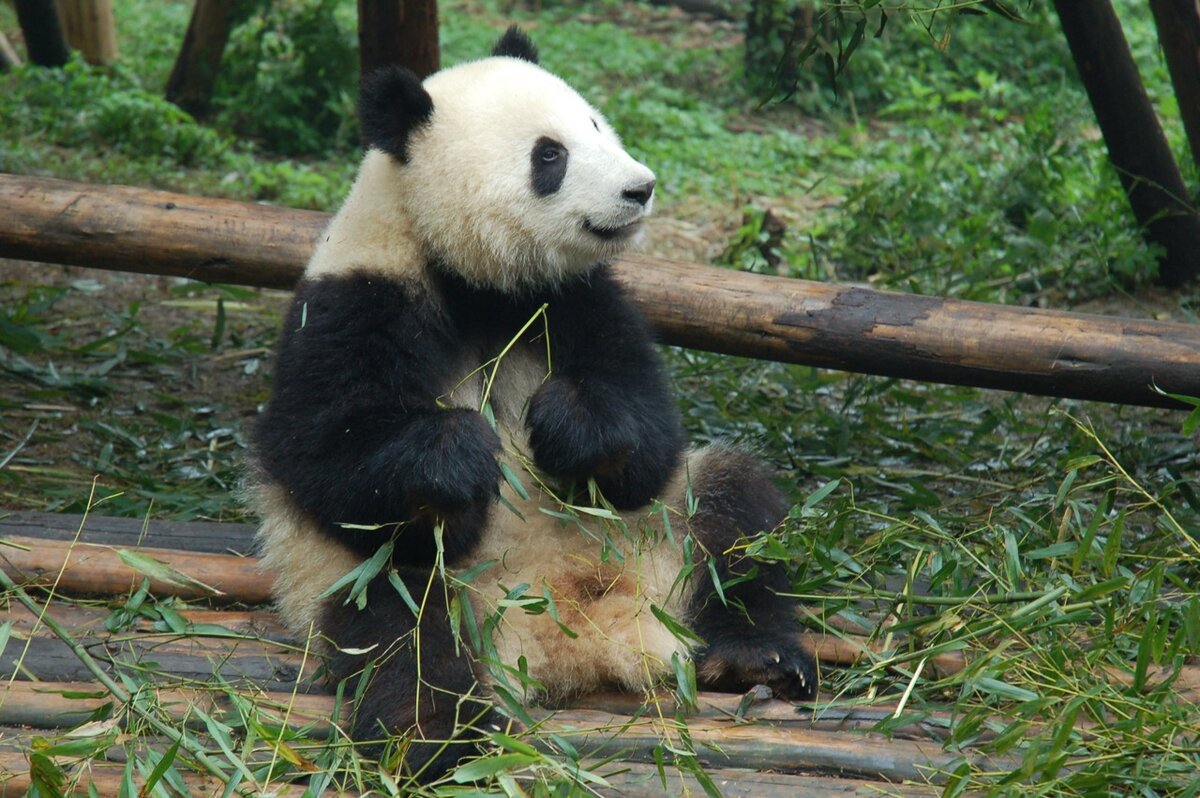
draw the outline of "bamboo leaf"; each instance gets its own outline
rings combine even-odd
[[[123,563],[152,579],[178,587],[189,588],[206,592],[215,596],[222,596],[223,592],[183,573],[166,563],[135,550],[121,548],[117,548],[116,552]]]

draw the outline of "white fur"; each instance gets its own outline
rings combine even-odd
[[[625,152],[617,135],[600,114],[562,80],[531,63],[514,58],[494,57],[437,72],[423,83],[433,102],[432,119],[415,131],[408,145],[409,164],[403,165],[380,151],[368,151],[347,202],[331,223],[308,268],[309,276],[363,266],[418,279],[427,259],[439,259],[475,285],[516,292],[527,286],[547,286],[608,259],[641,240],[643,219],[653,202],[643,207],[621,196],[623,191],[650,183],[655,175]],[[541,136],[561,142],[568,151],[567,173],[560,190],[540,198],[531,190],[530,151]],[[605,241],[584,226],[626,230],[621,235]]]

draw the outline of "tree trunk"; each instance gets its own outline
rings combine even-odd
[[[436,0],[358,0],[358,31],[360,50],[360,73],[365,75],[384,65],[395,64],[406,67],[423,79],[438,70],[440,63],[437,8]]]
[[[1055,0],[1055,7],[1076,64],[1094,110],[1111,158],[1147,241],[1161,246],[1166,251],[1160,263],[1160,282],[1174,287],[1200,274],[1200,217],[1188,200],[1188,193],[1145,90],[1110,0]]]
[[[15,5],[20,26],[24,37],[29,58],[32,64],[45,67],[60,67],[69,60],[69,51],[64,37],[61,23],[54,0],[16,0]]]
[[[68,44],[81,52],[88,63],[96,65],[107,65],[113,63],[119,56],[112,4],[111,0],[58,0],[58,7]]]
[[[1121,319],[897,293],[743,273],[675,261],[628,255],[614,264],[614,273],[664,342],[718,352],[886,376],[1138,405],[1182,407],[1153,389],[1200,397],[1200,325]],[[330,216],[326,214],[119,186],[95,186],[37,177],[0,176],[0,204],[7,216],[0,228],[0,257],[187,277],[206,281],[287,288],[294,284]]]
[[[234,0],[197,0],[179,53],[166,86],[165,98],[200,120],[209,113],[215,83],[233,23]]]
[[[1194,163],[1200,168],[1200,0],[1150,0],[1150,6],[1154,15],[1159,39],[1165,55]]]

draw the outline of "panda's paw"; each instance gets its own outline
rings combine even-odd
[[[635,426],[612,406],[597,408],[583,397],[580,387],[567,378],[554,377],[541,386],[531,399],[527,415],[527,424],[530,430],[530,442],[536,465],[554,476],[575,479],[586,479],[606,470],[618,468],[636,446]]]
[[[816,698],[819,679],[816,660],[800,643],[796,638],[780,634],[769,634],[730,638],[710,645],[696,655],[696,671],[698,683],[707,688],[725,692],[743,693],[758,685],[764,685],[770,688],[776,698],[792,701],[806,701]]]
[[[464,409],[453,409],[438,412],[421,421],[418,427],[409,430],[401,455],[396,461],[397,476],[415,503],[431,505],[437,509],[454,510],[491,502],[496,495],[502,475],[497,458],[501,445],[500,438],[480,413]]]

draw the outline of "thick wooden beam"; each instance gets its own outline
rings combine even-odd
[[[1146,240],[1164,248],[1159,277],[1164,285],[1177,286],[1200,275],[1200,220],[1142,82],[1120,24],[1110,0],[1055,0],[1054,4],[1073,57],[1097,119],[1110,156]]]
[[[15,0],[15,7],[27,50],[30,62],[38,66],[51,67],[60,67],[69,60],[69,52],[63,31],[60,17],[54,0]]]
[[[112,0],[58,0],[58,6],[68,44],[81,52],[86,62],[96,65],[110,65],[119,58],[119,52],[112,4]]]
[[[1200,0],[1150,0],[1150,7],[1154,16],[1159,39],[1167,62],[1180,113],[1194,163],[1200,168]]]
[[[365,75],[385,65],[393,64],[406,67],[423,79],[438,70],[440,61],[437,2],[433,0],[358,0],[358,34],[360,49],[360,72]]]
[[[234,23],[235,9],[232,0],[196,0],[182,44],[165,89],[165,98],[199,119],[207,116],[223,56]]]
[[[614,264],[616,274],[666,343],[738,355],[879,375],[1135,405],[1179,407],[1152,389],[1200,397],[1200,326],[1106,317],[980,303],[748,274],[668,260],[630,255]],[[7,220],[0,227],[0,257],[147,273],[176,275],[205,281],[280,288],[292,287],[329,217],[325,214],[127,187],[90,185],[35,177],[0,175],[0,204]]]

